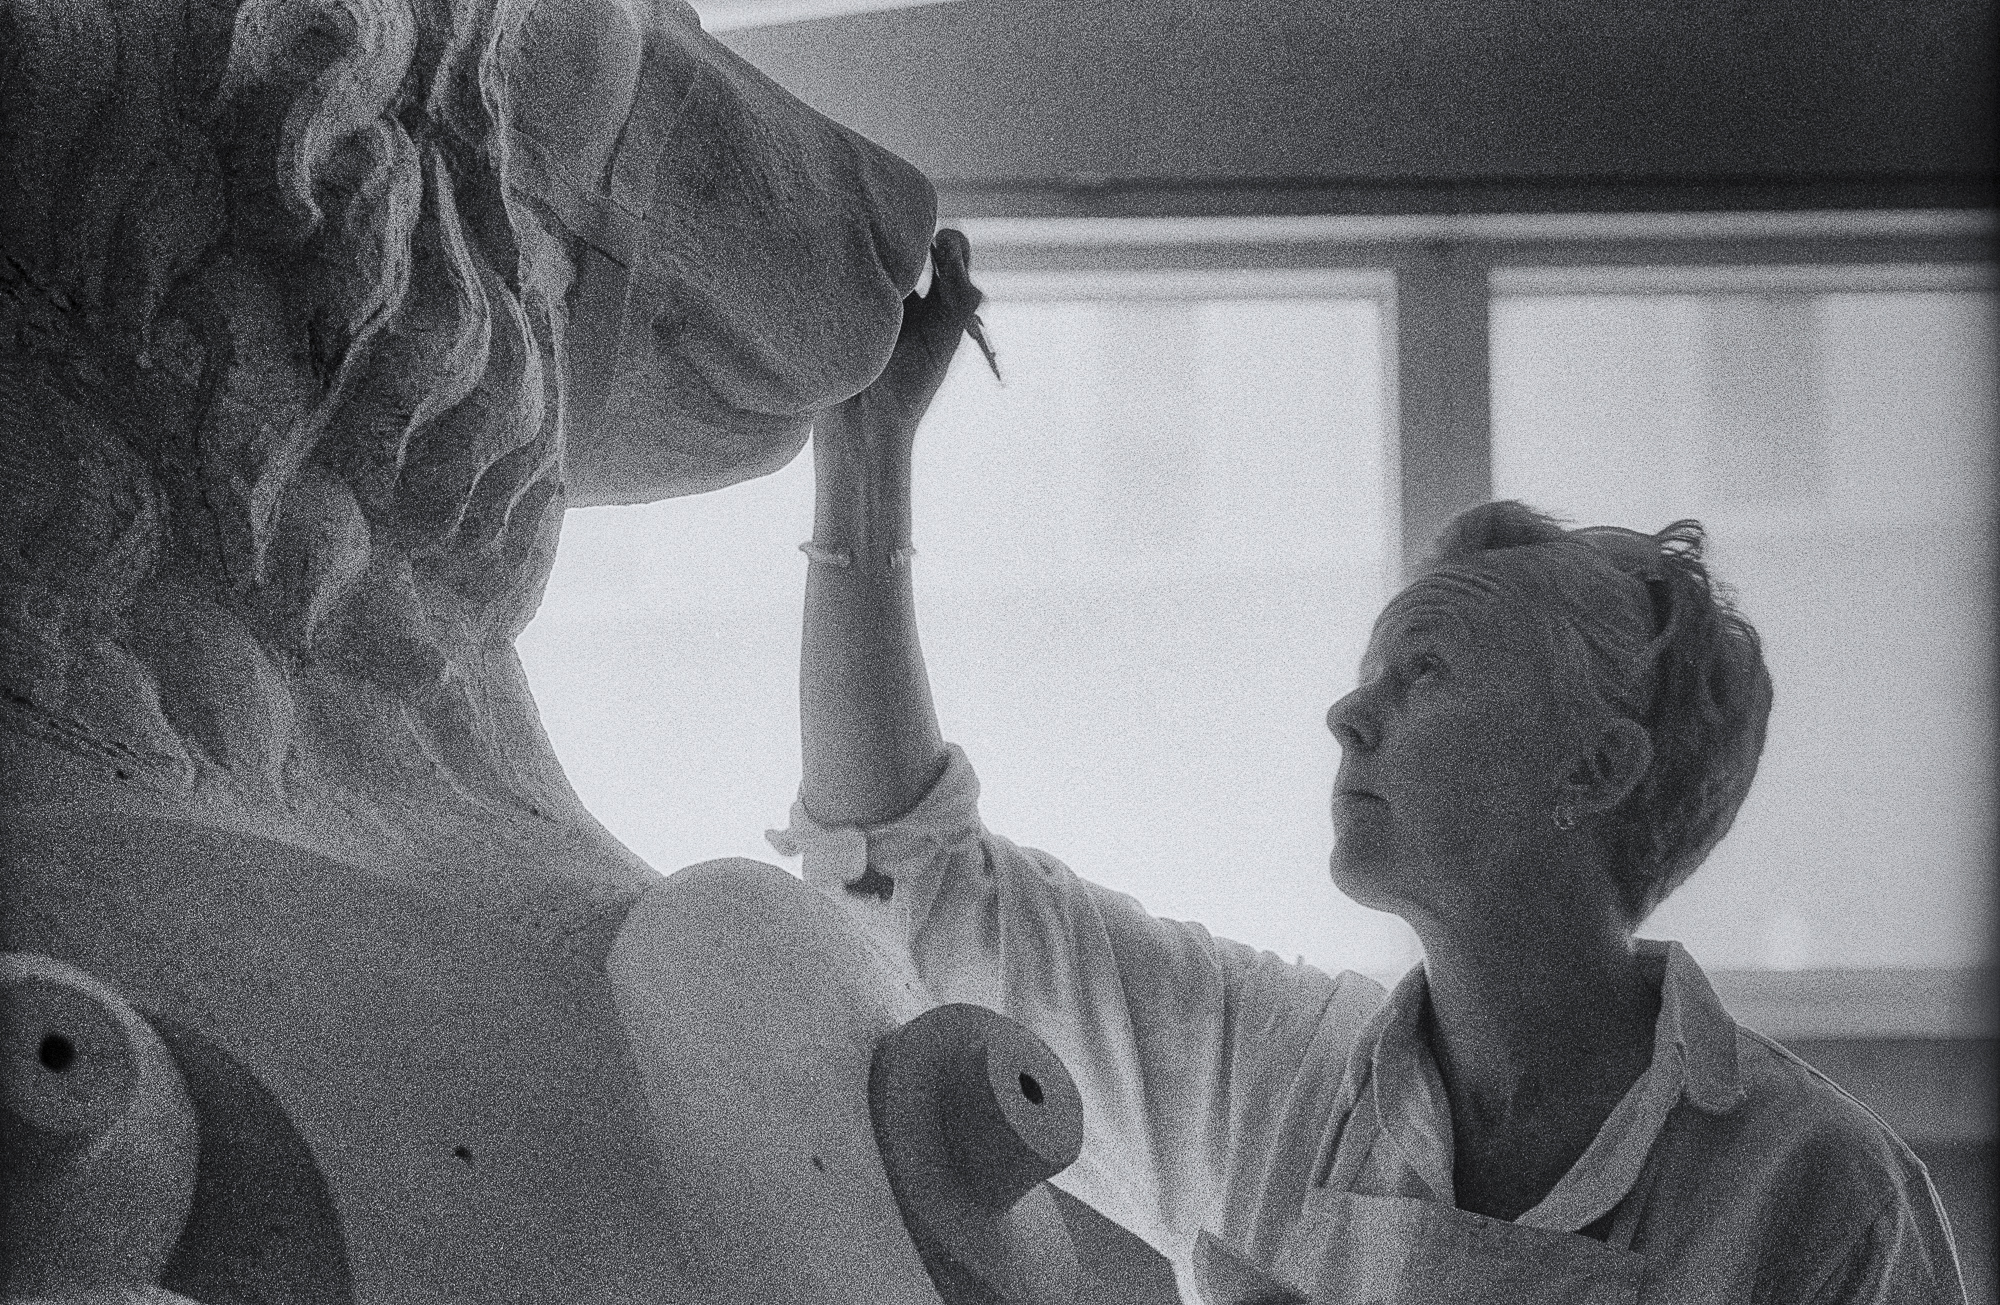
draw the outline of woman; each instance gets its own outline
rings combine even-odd
[[[1086,1101],[1085,1151],[1063,1185],[1174,1256],[1186,1285],[1197,1240],[1210,1270],[1247,1264],[1318,1300],[1404,1302],[1913,1302],[1963,1299],[1950,1236],[1922,1165],[1871,1113],[1791,1055],[1729,1019],[1696,965],[1678,945],[1636,941],[1633,932],[1724,834],[1754,775],[1772,695],[1755,634],[1710,588],[1693,522],[1651,537],[1620,530],[1567,531],[1518,504],[1488,503],[1453,522],[1426,571],[1382,613],[1354,690],[1327,717],[1344,755],[1333,801],[1335,882],[1352,897],[1409,921],[1426,957],[1390,994],[1356,974],[1328,975],[1163,919],[982,828],[969,762],[940,738],[914,626],[909,541],[910,456],[916,427],[979,300],[962,236],[945,231],[934,248],[935,288],[907,304],[904,336],[884,377],[821,424],[814,439],[818,495],[802,656],[803,786],[780,850],[805,852],[807,875],[906,947],[937,998],[992,1005],[1034,1028],[1070,1066]]]

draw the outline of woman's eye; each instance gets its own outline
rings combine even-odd
[[[1443,671],[1443,665],[1440,659],[1430,654],[1423,654],[1413,659],[1409,665],[1408,674],[1411,680],[1421,680]]]

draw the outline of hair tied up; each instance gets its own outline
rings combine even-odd
[[[1645,581],[1656,581],[1664,578],[1662,560],[1664,541],[1661,536],[1615,526],[1597,526],[1569,531],[1570,537],[1591,545],[1621,572]],[[1693,521],[1676,524],[1693,526],[1696,533],[1695,549],[1698,557],[1700,545],[1700,526]]]
[[[1449,522],[1426,569],[1497,566],[1512,549],[1534,550],[1540,557],[1512,567],[1525,614],[1566,635],[1550,646],[1575,648],[1574,658],[1556,657],[1574,698],[1597,712],[1626,715],[1648,730],[1653,762],[1626,800],[1595,827],[1634,922],[1642,919],[1694,871],[1729,829],[1756,773],[1774,693],[1756,630],[1737,610],[1728,587],[1712,579],[1705,564],[1705,533],[1697,520],[1679,520],[1652,534],[1607,526],[1568,531],[1559,521],[1516,501],[1498,501],[1471,508]],[[1623,602],[1604,602],[1602,565],[1643,586],[1652,604],[1652,637],[1636,646]],[[1577,566],[1586,555],[1601,565]]]

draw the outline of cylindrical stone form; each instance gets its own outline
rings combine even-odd
[[[939,1087],[947,1146],[969,1194],[996,1211],[1011,1208],[1030,1190],[1072,1164],[1082,1148],[1081,1102],[1064,1066],[1044,1044],[1014,1023],[994,1022],[954,1056]]]
[[[878,1042],[869,1077],[870,1112],[886,1172],[905,1223],[946,1305],[1073,1305],[1078,1291],[1079,1265],[1062,1216],[1044,1180],[1076,1160],[1082,1145],[1082,1101],[1057,1054],[1026,1028],[988,1008],[954,1002],[926,1011]]]
[[[58,1297],[113,1286],[142,1287],[156,1283],[190,1209],[198,1145],[195,1116],[182,1076],[157,1034],[112,988],[73,966],[33,953],[0,955],[0,1143],[9,1173],[0,1188],[0,1289],[7,1297]]]

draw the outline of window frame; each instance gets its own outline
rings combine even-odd
[[[1113,282],[1153,274],[1165,284],[1269,286],[1288,273],[1325,280],[1326,288],[1295,293],[1368,294],[1384,304],[1385,411],[1396,479],[1397,569],[1407,577],[1441,527],[1461,510],[1492,497],[1491,301],[1498,295],[1559,292],[1646,293],[1715,293],[1728,276],[1752,293],[1943,288],[1934,269],[1952,268],[1951,288],[1992,288],[1997,215],[1988,210],[1912,210],[1756,212],[1552,213],[1224,218],[971,218],[954,222],[973,241],[977,272],[1023,297],[1100,297]]]

